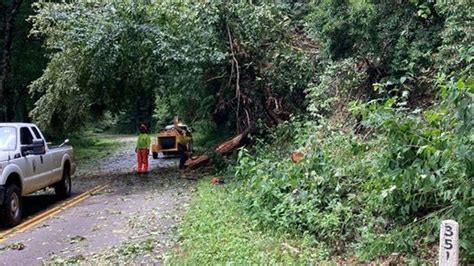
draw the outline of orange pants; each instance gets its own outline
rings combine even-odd
[[[140,173],[147,173],[148,171],[148,160],[149,150],[147,149],[138,149],[137,152],[137,172]]]

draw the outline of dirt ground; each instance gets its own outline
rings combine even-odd
[[[76,263],[145,263],[161,264],[167,251],[174,246],[177,240],[176,229],[190,201],[196,181],[181,178],[177,171],[177,160],[154,160],[150,157],[150,173],[147,177],[134,174],[135,156],[133,147],[135,138],[123,136],[117,138],[122,144],[122,148],[106,158],[80,165],[73,179],[73,194],[77,195],[98,185],[109,183],[105,190],[68,209],[21,234],[15,236],[0,244],[0,265],[34,265]],[[33,217],[38,210],[56,204],[51,190],[26,197],[24,201],[26,212]]]

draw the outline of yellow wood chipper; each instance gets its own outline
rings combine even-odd
[[[192,136],[189,127],[183,124],[179,123],[180,124],[169,125],[165,127],[162,131],[157,134],[156,138],[153,139],[152,146],[152,154],[154,159],[158,159],[160,153],[165,157],[174,157],[179,155],[179,143],[186,144],[188,152],[192,151]]]

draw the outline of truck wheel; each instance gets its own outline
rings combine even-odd
[[[152,153],[153,159],[158,159],[158,153],[157,152],[154,152]]]
[[[66,168],[64,171],[62,179],[57,184],[56,183],[54,187],[56,195],[61,198],[66,198],[70,196],[71,194],[71,178],[69,170]]]
[[[0,209],[1,217],[1,222],[3,226],[12,227],[17,225],[20,223],[22,214],[22,204],[21,199],[20,190],[15,184],[10,184],[7,188],[5,194],[5,200],[3,205]]]

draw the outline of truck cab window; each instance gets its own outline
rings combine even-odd
[[[32,130],[34,134],[36,139],[42,139],[42,138],[37,128],[35,127],[31,127]]]
[[[20,140],[22,145],[29,145],[33,144],[33,137],[30,131],[27,127],[22,127],[20,130]]]
[[[43,139],[43,138],[40,133],[38,128],[36,127],[31,127],[32,130],[34,134],[36,140],[37,139]],[[46,144],[46,140],[44,138],[43,143]]]
[[[17,141],[17,135],[16,128],[12,127],[2,127],[4,126],[0,127],[0,151],[9,151],[14,150],[16,149]]]

